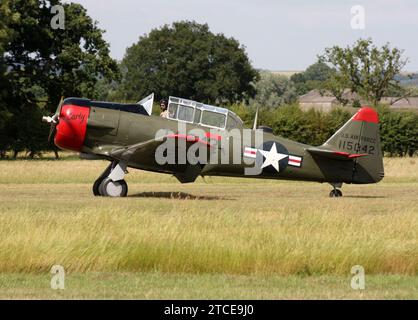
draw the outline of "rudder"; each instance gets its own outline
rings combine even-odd
[[[380,143],[379,125],[378,114],[373,108],[367,107],[362,107],[358,112],[335,133],[329,140],[324,143],[322,147],[350,154],[358,155],[358,157],[353,157],[354,165],[353,170],[352,183],[372,183],[379,182],[384,176],[383,158]]]

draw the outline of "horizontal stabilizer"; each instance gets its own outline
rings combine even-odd
[[[339,151],[325,149],[315,148],[308,148],[307,151],[312,154],[315,155],[332,159],[341,160],[352,160],[360,157],[367,156],[369,155],[367,154],[355,154]]]

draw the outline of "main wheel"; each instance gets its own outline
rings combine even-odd
[[[112,164],[111,162],[105,170],[94,183],[92,189],[94,196],[100,196],[101,194],[99,189],[100,187],[100,185],[103,181],[110,173],[112,169]]]
[[[104,196],[117,197],[124,197],[126,196],[128,192],[128,188],[127,184],[125,180],[113,181],[109,178],[105,178],[101,183],[99,187],[99,189],[100,195]]]
[[[99,196],[101,195],[99,189],[100,185],[103,181],[106,178],[103,178],[99,177],[94,183],[92,188],[94,196]]]
[[[342,195],[342,194],[341,190],[337,189],[333,189],[333,191],[332,189],[329,195],[331,197],[341,197]]]

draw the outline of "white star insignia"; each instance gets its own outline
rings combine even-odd
[[[279,161],[289,156],[286,154],[278,153],[277,150],[276,145],[277,144],[273,143],[271,148],[270,151],[262,150],[258,150],[265,158],[265,160],[260,168],[264,168],[270,165],[271,165],[275,168],[278,173],[279,171]]]

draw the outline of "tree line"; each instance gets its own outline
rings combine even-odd
[[[42,115],[49,115],[55,111],[61,97],[75,96],[99,100],[109,100],[123,102],[134,102],[154,91],[158,100],[172,95],[233,108],[248,122],[249,115],[254,116],[256,107],[260,107],[260,114],[264,116],[265,124],[271,126],[277,134],[303,142],[313,144],[322,143],[327,135],[334,131],[348,115],[348,111],[339,109],[328,114],[313,111],[303,112],[297,108],[297,97],[313,89],[332,92],[343,105],[347,104],[341,92],[348,88],[376,107],[384,95],[406,96],[412,92],[400,85],[398,74],[407,62],[402,51],[387,44],[378,49],[370,39],[361,39],[351,46],[327,48],[317,61],[303,72],[289,78],[258,70],[253,67],[244,47],[236,39],[211,32],[207,24],[200,24],[193,21],[181,21],[159,27],[139,37],[138,41],[128,48],[122,61],[118,62],[110,57],[109,45],[103,38],[103,31],[80,4],[64,3],[60,0],[2,0],[0,7],[0,157],[5,157],[10,150],[13,156],[25,151],[31,158],[45,150],[55,150],[53,144],[47,141],[49,127],[40,122]],[[416,145],[412,123],[417,120],[414,113],[398,113],[382,109],[382,130],[385,151],[392,155],[414,154]],[[64,29],[51,28],[52,6],[61,5],[65,13]]]

